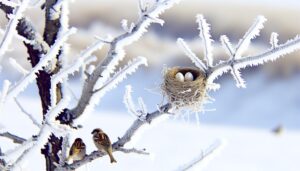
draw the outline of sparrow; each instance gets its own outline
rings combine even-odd
[[[70,152],[69,150],[69,155],[67,159],[67,161],[71,160],[72,159],[74,161],[82,160],[85,157],[86,153],[86,146],[84,142],[83,142],[81,138],[76,138],[71,147]]]
[[[93,140],[95,145],[98,149],[100,151],[104,152],[108,154],[110,158],[110,162],[112,163],[117,162],[114,158],[112,154],[112,145],[110,140],[106,133],[105,133],[99,128],[97,128],[92,131],[93,136]]]
[[[282,125],[280,125],[276,126],[275,129],[274,127],[272,131],[275,135],[279,135],[282,134],[284,129]]]

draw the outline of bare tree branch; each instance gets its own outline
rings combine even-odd
[[[23,138],[16,135],[12,134],[8,132],[3,132],[5,133],[0,133],[0,136],[5,137],[12,140],[14,143],[21,144],[25,142],[27,140]]]

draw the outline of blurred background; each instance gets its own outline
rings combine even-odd
[[[153,136],[160,137],[166,144],[180,135],[193,140],[190,148],[184,150],[189,155],[182,157],[184,161],[195,155],[215,139],[222,138],[227,139],[227,145],[221,153],[203,169],[208,171],[215,170],[286,170],[295,171],[300,169],[299,159],[300,155],[300,90],[300,50],[276,61],[257,67],[248,68],[240,70],[247,85],[247,89],[240,89],[235,86],[235,82],[230,74],[225,74],[216,81],[221,84],[220,90],[208,93],[215,101],[210,104],[205,105],[205,111],[196,114],[187,112],[171,118],[164,125],[153,128],[138,145],[147,146],[157,154],[156,159],[152,159],[152,164],[158,164],[158,168],[149,164],[148,170],[171,170],[175,168],[171,161],[177,161],[180,166],[182,150],[170,145],[162,147],[160,143],[151,143]],[[193,51],[201,58],[203,57],[203,46],[198,34],[196,19],[196,14],[203,14],[211,26],[211,33],[214,40],[214,54],[215,62],[229,58],[220,45],[219,36],[226,34],[234,46],[253,23],[257,15],[263,15],[268,19],[259,37],[254,40],[245,55],[254,55],[265,51],[271,47],[269,41],[272,32],[277,32],[279,36],[279,44],[283,43],[300,33],[299,21],[300,15],[300,1],[294,0],[255,0],[251,1],[243,0],[183,0],[179,4],[164,13],[161,17],[165,22],[163,28],[158,24],[153,24],[145,35],[138,41],[126,48],[126,58],[120,65],[124,65],[126,61],[138,56],[146,56],[149,62],[149,67],[143,67],[114,89],[103,98],[93,114],[96,118],[107,112],[117,117],[130,116],[122,101],[126,85],[131,84],[133,88],[133,98],[143,97],[150,111],[156,110],[156,105],[161,103],[163,99],[161,94],[162,72],[165,67],[180,66],[194,66],[191,62],[179,49],[176,44],[177,37],[184,38]],[[75,60],[78,53],[90,44],[95,41],[95,36],[106,37],[107,35],[116,36],[123,32],[120,22],[123,18],[133,23],[137,18],[138,14],[137,0],[74,0],[70,5],[70,25],[78,28],[79,32],[69,40],[70,48],[69,61]],[[14,58],[28,68],[30,67],[24,46],[19,41],[15,40],[11,51],[7,52],[2,64],[1,81],[5,79],[16,80],[22,76],[8,64],[8,57]],[[29,9],[26,14],[42,34],[44,22],[42,9]],[[78,97],[80,96],[80,77],[77,73],[70,81],[70,85]],[[36,90],[34,85],[22,94],[23,98],[34,98],[31,92]],[[107,47],[95,54],[101,62],[106,53]],[[0,12],[0,25],[3,29],[7,23],[4,14]],[[122,162],[120,167],[111,167],[101,166],[108,170],[121,170]],[[117,137],[121,135],[115,129],[112,134]],[[103,123],[109,130],[111,124]],[[178,134],[169,134],[175,129]],[[138,171],[137,166],[130,169]],[[195,134],[199,135],[199,139],[195,138]],[[198,146],[198,151],[193,147]],[[161,131],[163,135],[158,135]],[[172,159],[170,154],[174,154]]]

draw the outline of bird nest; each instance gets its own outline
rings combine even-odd
[[[164,93],[168,98],[169,102],[178,109],[181,108],[186,107],[195,111],[201,111],[203,102],[206,98],[206,91],[207,81],[205,74],[201,71],[198,69],[194,68],[172,67],[174,68],[169,68],[165,70],[164,75],[164,81],[162,85],[162,89]],[[180,76],[181,74],[185,76],[187,75],[191,75],[192,73],[192,79],[188,80],[182,80],[178,79],[176,74],[178,74],[178,72]]]

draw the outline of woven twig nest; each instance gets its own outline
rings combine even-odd
[[[164,75],[164,81],[162,85],[162,89],[164,93],[168,98],[169,102],[177,108],[187,107],[193,110],[197,110],[197,111],[201,110],[203,101],[206,99],[206,78],[205,74],[198,69],[194,68],[182,67],[172,67],[174,68],[169,68],[165,70]],[[193,80],[179,80],[176,75],[176,74],[182,75],[185,76],[188,72],[188,75],[192,74],[193,78]]]

